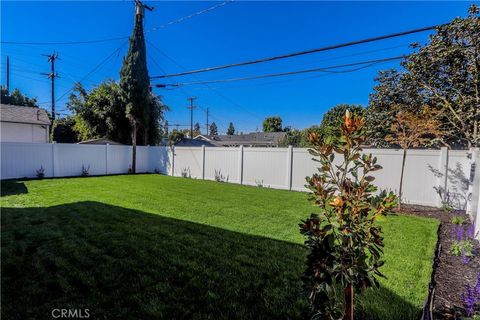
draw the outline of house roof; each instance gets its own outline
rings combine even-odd
[[[116,142],[112,140],[105,138],[99,138],[95,139],[88,140],[82,141],[77,143],[80,144],[89,144],[104,145],[108,144],[113,145],[121,145],[121,143]]]
[[[217,147],[218,145],[210,141],[198,139],[194,139],[184,138],[179,142],[175,144],[175,146],[184,147],[200,147],[204,145],[204,146],[209,147]]]
[[[48,114],[46,110],[41,108],[20,106],[3,104],[0,104],[0,121],[3,122],[22,123],[31,124],[50,125],[51,123]]]
[[[195,137],[195,139],[208,141],[218,145],[268,145],[275,146],[285,137],[286,133],[284,132],[255,132],[239,135],[200,135]]]

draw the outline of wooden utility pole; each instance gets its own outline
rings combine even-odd
[[[135,6],[135,24],[134,28],[138,25],[143,26],[143,22],[144,12],[145,9],[152,11],[154,7],[149,7],[138,0],[134,0]],[[136,157],[137,135],[137,119],[133,119],[132,124],[132,165],[131,172],[136,174]],[[142,35],[143,38],[143,27],[141,29]]]
[[[190,97],[186,99],[190,101],[190,106],[186,108],[189,109],[190,109],[190,138],[193,139],[193,110],[197,107],[193,105],[193,101],[197,99],[196,97]]]
[[[6,87],[7,95],[9,95],[10,79],[10,69],[9,56],[7,56],[6,59]]]
[[[43,75],[47,75],[50,80],[51,78],[51,117],[52,123],[55,119],[55,78],[59,76],[58,75],[55,71],[55,62],[58,58],[58,54],[54,52],[53,54],[49,55],[43,55],[47,57],[48,57],[48,62],[52,63],[51,64],[51,72],[49,73],[42,73]],[[51,128],[53,126],[53,122],[52,124]]]

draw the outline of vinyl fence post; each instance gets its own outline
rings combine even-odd
[[[202,145],[202,150],[201,148],[202,156],[202,168],[201,175],[203,181],[205,178],[205,164],[206,166],[205,161],[205,145]]]
[[[55,177],[56,175],[56,157],[57,157],[56,144],[55,142],[52,142],[51,147],[52,145],[52,177]]]
[[[175,146],[173,146],[170,148],[171,152],[171,176],[174,176],[175,175],[174,171],[175,173]]]
[[[286,180],[288,190],[292,190],[292,179],[293,161],[293,147],[290,145],[289,144],[287,151],[287,182]]]
[[[447,191],[448,166],[448,158],[449,156],[447,147],[442,147],[440,150],[439,156],[439,160],[438,169],[439,174],[437,177],[437,184],[439,188],[439,192],[442,192],[445,194]],[[439,193],[437,199],[437,207],[441,207],[442,205],[442,195]]]
[[[105,175],[108,175],[108,154],[109,144],[108,142],[105,146]]]
[[[243,184],[243,166],[244,150],[244,146],[242,145],[240,145],[239,150],[239,165],[238,169],[239,181],[240,184]]]
[[[472,221],[478,220],[478,208],[480,200],[480,162],[479,164],[480,150],[477,148],[471,148],[469,153],[470,161],[469,176],[467,177],[469,180],[469,185],[467,195],[467,203],[466,210],[467,214],[471,217]]]

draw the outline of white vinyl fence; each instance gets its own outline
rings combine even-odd
[[[137,151],[137,172],[156,172],[176,176],[185,176],[198,179],[219,180],[226,182],[290,190],[305,191],[305,178],[316,172],[318,163],[313,161],[307,149],[287,148],[254,148],[176,147],[177,148],[138,146]],[[464,209],[477,221],[476,226],[480,230],[480,203],[479,199],[480,187],[480,153],[478,149],[467,151],[451,151],[444,148],[440,150],[408,150],[404,174],[403,201],[407,203],[440,207],[444,202],[448,202],[458,209]],[[82,172],[82,166],[89,168],[89,175],[103,175],[127,173],[131,164],[131,146],[113,145],[46,144],[32,143],[5,143],[1,144],[1,179],[29,178],[36,176],[36,171],[42,167],[46,177],[80,176]],[[363,153],[372,153],[384,169],[373,173],[376,177],[375,184],[381,189],[398,191],[399,186],[402,158],[402,150],[383,149],[365,149]]]
[[[104,175],[128,173],[132,160],[132,147],[123,145],[97,145],[75,144],[56,144],[2,142],[1,147],[1,179],[32,178],[37,177],[37,170],[43,168],[45,177],[58,177],[81,176],[83,167],[89,170],[89,175]],[[167,174],[170,170],[169,157],[170,148],[160,147],[137,146],[137,164],[136,168],[138,173],[158,171]]]

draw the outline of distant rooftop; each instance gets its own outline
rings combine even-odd
[[[50,125],[51,123],[48,114],[46,110],[41,108],[21,106],[2,104],[0,104],[0,122],[8,122],[30,124]]]
[[[286,136],[286,132],[255,132],[251,133],[237,135],[199,135],[194,139],[198,140],[202,140],[210,142],[218,146],[238,146],[242,145],[251,146],[278,146],[279,142]]]
[[[105,138],[99,138],[95,139],[88,140],[82,141],[77,143],[80,144],[86,144],[103,145],[109,144],[112,145],[121,145],[121,143],[116,142],[112,140]]]

